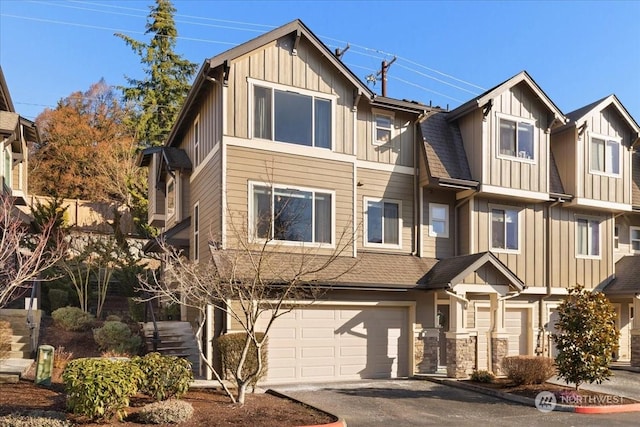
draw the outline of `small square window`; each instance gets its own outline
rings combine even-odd
[[[365,244],[368,246],[399,246],[401,239],[400,235],[401,229],[400,203],[395,201],[376,199],[365,199],[366,215],[366,240]]]
[[[620,142],[618,141],[592,136],[590,146],[590,167],[592,172],[613,175],[620,175]]]
[[[631,227],[630,230],[630,242],[632,251],[636,252],[640,252],[640,227]]]
[[[392,137],[393,117],[389,115],[381,114],[374,114],[375,121],[374,140],[374,144],[378,145],[382,145],[387,143],[391,141]]]
[[[448,238],[449,236],[449,205],[429,203],[429,236],[435,237]]]
[[[533,124],[523,121],[511,120],[504,118],[499,118],[499,154],[503,156],[512,157],[524,160],[534,160],[534,128]]]

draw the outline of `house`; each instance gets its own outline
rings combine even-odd
[[[165,145],[144,150],[139,164],[149,168],[149,221],[162,229],[162,237],[197,261],[208,259],[210,239],[223,251],[236,250],[239,230],[248,239],[276,238],[271,260],[281,266],[296,262],[301,247],[314,248],[316,257],[331,256],[344,233],[351,237],[334,266],[345,271],[318,303],[297,308],[274,324],[269,340],[268,382],[320,381],[403,376],[445,370],[451,377],[464,377],[477,368],[498,371],[506,355],[553,353],[551,339],[554,310],[574,284],[594,288],[617,285],[614,243],[614,225],[633,222],[631,159],[639,127],[619,103],[604,115],[616,123],[609,129],[618,144],[619,166],[614,178],[607,177],[612,148],[605,149],[603,180],[611,178],[607,193],[583,190],[593,171],[584,169],[581,161],[568,162],[563,151],[567,145],[586,156],[585,135],[571,132],[572,123],[526,72],[522,72],[451,111],[374,94],[301,22],[296,20],[204,62]],[[209,328],[219,334],[235,331],[233,322],[223,317],[210,318]],[[619,226],[619,248],[623,247],[623,226]],[[620,301],[631,302],[628,291]],[[146,248],[152,251],[157,245],[151,241]]]

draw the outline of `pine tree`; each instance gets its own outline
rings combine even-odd
[[[146,76],[143,80],[126,77],[129,87],[122,87],[125,102],[134,102],[137,108],[136,124],[138,141],[147,146],[158,146],[164,143],[177,116],[190,87],[190,80],[196,70],[196,64],[184,59],[174,51],[178,34],[173,17],[176,10],[169,0],[156,0],[156,5],[150,7],[151,12],[148,16],[145,34],[153,34],[149,43],[138,41],[120,33],[116,34],[140,57]]]

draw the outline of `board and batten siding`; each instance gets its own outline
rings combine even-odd
[[[475,247],[474,253],[490,251],[528,286],[544,286],[546,282],[546,253],[545,249],[546,241],[546,209],[544,204],[526,203],[514,203],[509,200],[479,198],[475,199],[475,209],[473,213],[473,236]],[[491,249],[491,208],[511,208],[519,210],[519,253],[505,253],[495,249]]]
[[[221,241],[222,227],[221,229],[222,207],[222,155],[219,149],[197,174],[192,174],[190,183],[191,189],[191,196],[190,215],[193,215],[193,205],[198,202],[199,210],[199,253],[204,254],[208,253],[208,241]],[[190,227],[190,238],[193,236],[194,230],[193,220]],[[191,249],[193,255],[193,248]]]
[[[481,109],[478,109],[458,119],[458,123],[462,138],[464,147],[466,153],[472,179],[481,182],[483,175],[482,166],[483,168],[483,158],[486,154],[484,151],[484,145],[489,142],[483,141],[483,117]]]
[[[613,225],[614,221],[609,214],[599,213],[589,210],[579,210],[558,206],[551,208],[550,219],[551,223],[550,244],[550,257],[551,287],[571,288],[578,284],[584,285],[588,289],[594,288],[610,277],[614,273],[613,250]],[[586,258],[581,258],[576,255],[576,234],[577,228],[576,221],[577,217],[593,218],[600,219],[600,255],[598,259]]]
[[[442,259],[454,256],[455,236],[455,193],[427,188],[423,188],[423,222],[424,226],[422,239],[423,247],[422,253],[424,257],[428,257]],[[430,213],[429,205],[432,203],[443,205],[447,205],[449,215],[448,222],[449,228],[448,233],[448,237],[434,237],[429,235]]]
[[[359,167],[357,171],[358,177],[358,182],[363,184],[357,188],[357,211],[359,215],[358,221],[362,223],[360,230],[358,242],[358,248],[364,248],[364,241],[365,229],[368,225],[364,222],[366,217],[366,205],[364,205],[364,198],[370,198],[389,199],[401,201],[402,231],[401,235],[402,241],[402,247],[397,250],[406,252],[412,251],[413,246],[413,228],[414,224],[413,219],[414,213],[413,196],[414,180],[413,175],[363,168]],[[374,251],[379,249],[385,252],[396,250],[397,249],[387,248],[375,248],[375,246],[367,246],[366,249]]]
[[[415,125],[413,117],[406,113],[372,109],[363,100],[358,107],[357,119],[357,155],[358,159],[382,163],[414,167]],[[385,144],[374,144],[375,132],[375,113],[387,114],[393,117],[392,125],[393,127],[391,140]]]
[[[350,239],[353,221],[353,163],[330,160],[323,160],[290,154],[274,153],[258,149],[260,143],[256,141],[256,148],[248,148],[227,146],[227,201],[228,207],[227,234],[230,248],[235,246],[234,227],[241,232],[247,231],[248,200],[249,182],[263,183],[305,188],[334,191],[336,196],[333,201],[335,216],[335,226],[334,241],[338,244],[337,240],[345,229],[345,239]],[[317,252],[321,254],[331,250],[323,250]],[[352,254],[349,249],[344,254]]]
[[[588,199],[626,204],[631,205],[631,186],[632,182],[631,173],[631,152],[629,148],[632,141],[632,136],[628,126],[619,115],[614,107],[609,107],[598,113],[592,115],[587,118],[587,129],[581,140],[584,148],[582,152],[583,157],[581,162],[582,168],[583,188],[578,191],[578,195]],[[591,135],[621,139],[621,154],[620,176],[607,176],[600,174],[590,173],[591,158],[590,153]]]
[[[559,132],[551,134],[551,150],[563,185],[564,193],[572,195],[580,195],[577,191],[577,183],[576,176],[577,172],[576,155],[576,131],[575,127],[569,127]]]
[[[471,211],[475,203],[475,199],[471,198],[461,205],[458,209],[456,214],[457,216],[456,220],[458,225],[457,236],[454,237],[458,239],[458,249],[454,256],[461,255],[467,255],[471,253],[472,223],[472,216]]]
[[[352,85],[330,62],[319,53],[307,39],[301,38],[295,56],[291,52],[293,38],[289,35],[265,45],[231,61],[227,98],[227,135],[241,138],[249,138],[251,133],[249,121],[252,96],[249,92],[248,78],[288,86],[293,90],[297,88],[335,96],[333,128],[334,132],[333,151],[340,153],[353,154],[353,135],[354,123],[353,105],[354,101]]]

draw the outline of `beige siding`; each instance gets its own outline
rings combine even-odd
[[[474,198],[459,206],[456,214],[457,216],[457,234],[456,238],[458,239],[458,253],[453,255],[466,255],[471,253],[472,236],[471,221],[471,207],[474,202]]]
[[[202,96],[198,112],[190,119],[188,128],[179,147],[185,150],[188,156],[193,163],[194,170],[198,165],[195,164],[194,137],[194,125],[197,116],[198,120],[200,133],[199,149],[200,155],[200,164],[221,140],[222,131],[221,96],[221,90],[218,84],[207,82],[205,87],[207,88]]]
[[[276,154],[257,149],[251,149],[229,146],[227,150],[227,176],[228,230],[229,246],[233,247],[238,234],[246,235],[247,231],[248,195],[249,181],[305,187],[314,189],[335,191],[335,241],[345,231],[348,240],[351,236],[353,211],[353,168],[352,163],[313,159],[301,156],[282,154]],[[347,249],[347,255],[352,253]]]
[[[402,228],[402,247],[400,250],[405,252],[412,251],[414,246],[413,231],[415,225],[413,220],[414,214],[414,179],[412,175],[375,170],[362,168],[358,168],[358,181],[364,185],[358,187],[357,192],[357,203],[358,221],[362,222],[360,237],[358,240],[358,247],[364,247],[364,230],[367,226],[364,222],[366,206],[363,203],[365,197],[393,199],[401,202]],[[375,247],[367,246],[366,249],[376,250]],[[382,250],[389,251],[389,247]]]
[[[357,155],[359,159],[376,162],[406,166],[413,166],[415,133],[415,125],[410,114],[399,112],[387,112],[382,110],[372,109],[364,101],[358,106],[357,137]],[[374,144],[375,123],[374,116],[376,112],[393,115],[393,125],[392,138],[388,143],[381,145]]]
[[[545,205],[541,204],[515,203],[481,198],[477,198],[473,224],[474,238],[476,243],[475,252],[491,251],[513,272],[528,286],[545,286],[545,266],[546,222]],[[504,253],[499,250],[491,249],[491,211],[493,207],[497,208],[501,207],[519,209],[519,248],[518,253]]]
[[[485,154],[483,151],[483,118],[481,110],[479,109],[463,117],[458,120],[459,125],[467,158],[469,165],[472,179],[478,181],[482,182],[482,160]]]
[[[597,214],[593,211],[572,209],[559,206],[551,209],[550,260],[551,286],[556,287],[570,288],[578,284],[584,285],[588,289],[594,288],[613,275],[613,220],[609,214]],[[576,217],[596,218],[601,220],[600,231],[600,259],[579,258],[576,254]]]
[[[486,265],[486,264],[480,268],[463,279],[462,283],[467,284],[499,285],[507,285],[509,284],[505,277],[497,271],[493,265]]]
[[[576,132],[575,127],[569,127],[561,132],[552,134],[551,139],[551,148],[564,189],[565,193],[581,197],[581,190],[577,188],[576,181]]]
[[[268,44],[232,61],[229,80],[227,104],[227,135],[243,138],[249,138],[250,97],[248,78],[259,80],[332,95],[336,97],[334,108],[334,151],[342,153],[353,154],[353,123],[354,119],[353,108],[353,88],[351,84],[303,37],[300,41],[297,55],[291,55],[291,36],[286,36],[279,40]]]
[[[206,164],[200,172],[196,175],[191,177],[191,203],[189,208],[192,215],[195,203],[199,203],[199,216],[200,234],[199,243],[200,241],[199,254],[205,254],[208,250],[207,241],[221,241],[222,197],[222,187],[221,183],[222,173],[222,169],[221,162],[222,156],[219,150]],[[190,232],[190,236],[193,236],[194,226],[192,221]]]
[[[454,256],[455,228],[455,193],[430,189],[423,189],[424,193],[423,198],[423,216],[424,230],[422,238],[423,246],[423,257],[433,257],[441,259]],[[429,207],[429,203],[434,203],[447,205],[449,210],[449,237],[433,237],[429,235],[430,212]]]

